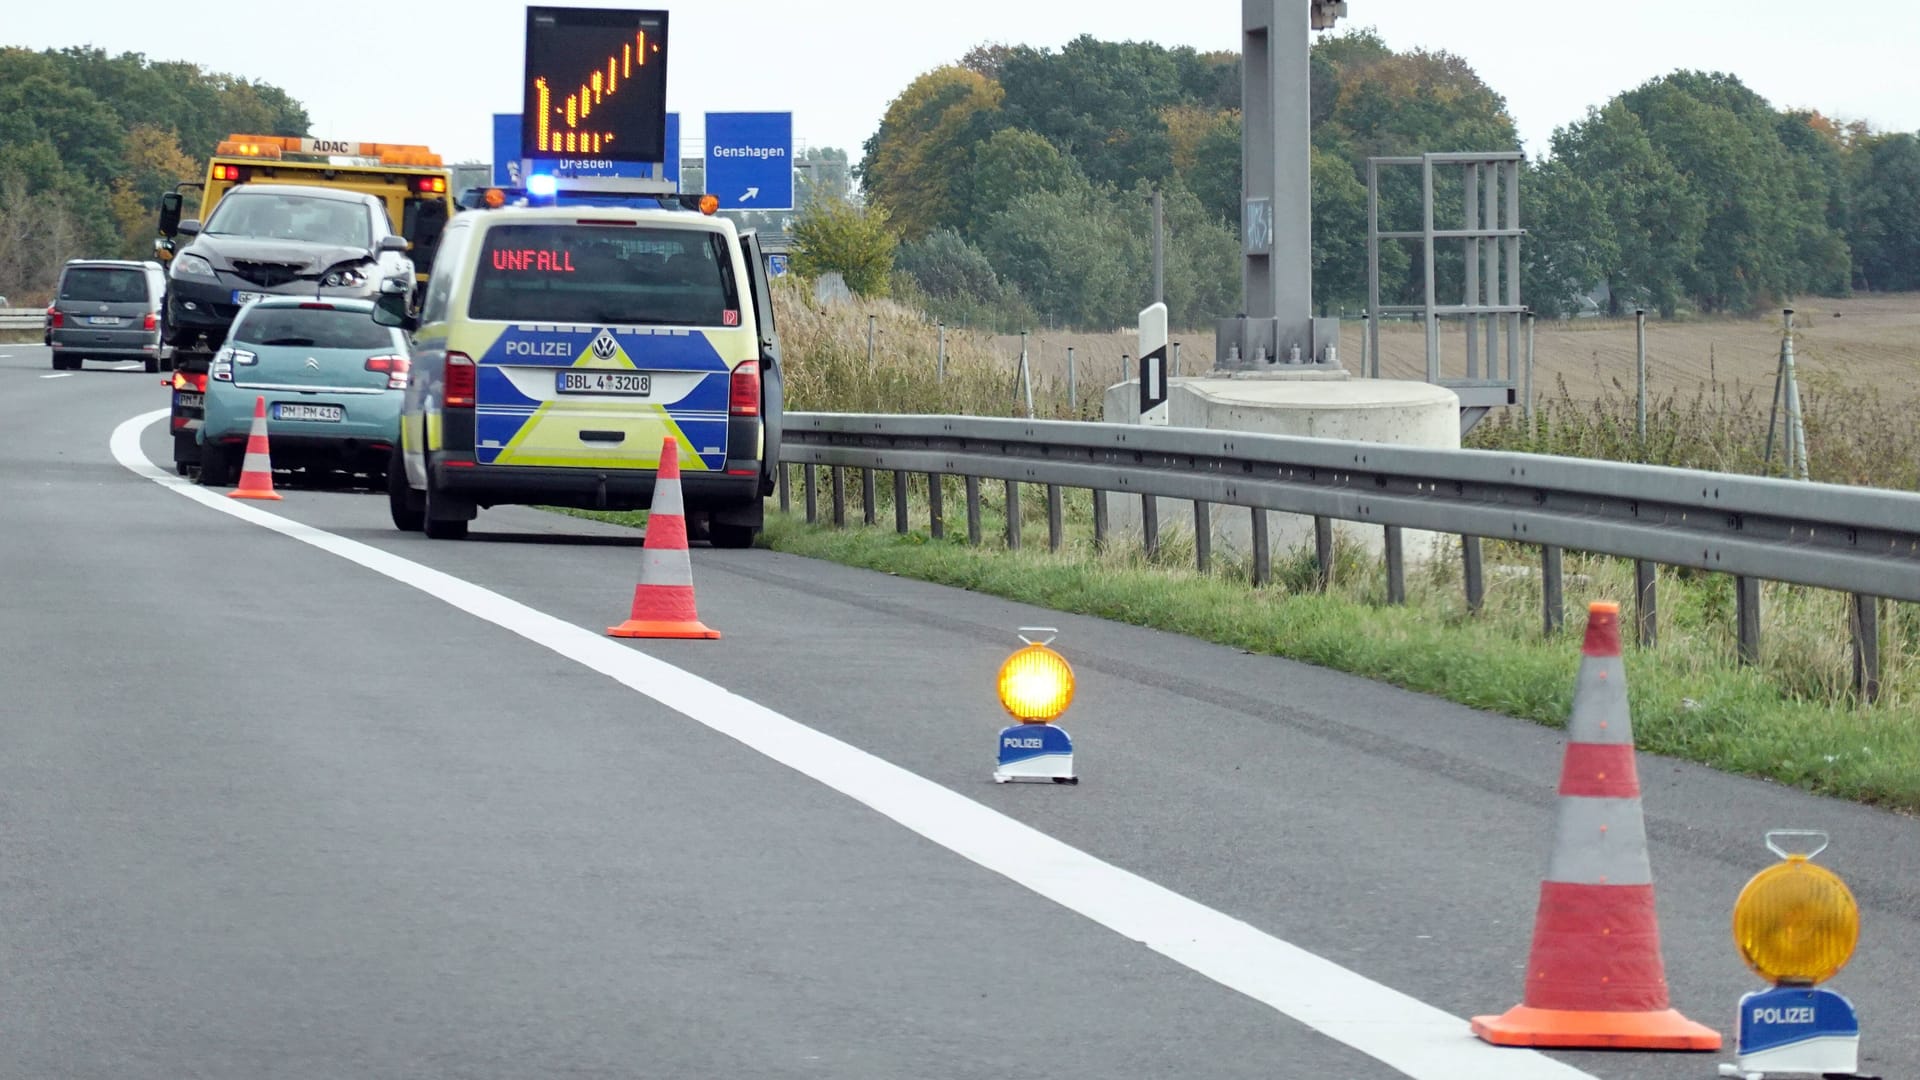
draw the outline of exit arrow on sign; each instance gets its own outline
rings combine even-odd
[[[741,197],[741,201],[748,201],[754,199],[759,193],[759,187],[749,187]]]

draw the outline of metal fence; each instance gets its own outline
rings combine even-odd
[[[28,330],[43,329],[46,321],[45,308],[0,308],[0,330]]]
[[[1867,702],[1879,694],[1879,599],[1920,602],[1920,494],[1551,456],[1421,448],[1183,428],[971,417],[788,413],[780,455],[784,465],[827,467],[833,524],[845,524],[845,469],[860,470],[868,524],[873,523],[877,474],[891,471],[897,530],[908,531],[908,494],[913,475],[963,477],[969,542],[981,542],[980,480],[1006,483],[1008,546],[1020,546],[1020,484],[1046,487],[1050,547],[1062,544],[1062,488],[1092,491],[1096,544],[1110,542],[1109,498],[1141,498],[1143,544],[1158,550],[1157,497],[1192,501],[1198,567],[1208,568],[1211,508],[1230,505],[1251,510],[1254,584],[1271,580],[1266,513],[1312,515],[1320,585],[1330,582],[1336,520],[1382,528],[1389,603],[1405,602],[1404,530],[1431,531],[1459,536],[1467,605],[1477,611],[1484,600],[1483,539],[1512,541],[1538,548],[1544,627],[1550,632],[1563,625],[1562,552],[1572,550],[1632,559],[1636,566],[1634,621],[1641,645],[1654,646],[1657,630],[1656,568],[1663,565],[1729,574],[1735,579],[1737,654],[1750,664],[1760,655],[1760,582],[1792,583],[1848,593],[1855,690]],[[819,520],[816,467],[801,469],[807,520]],[[927,484],[935,536],[945,529],[941,484]],[[783,466],[778,490],[782,510],[791,509],[791,470]]]

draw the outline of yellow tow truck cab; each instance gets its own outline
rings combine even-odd
[[[444,166],[441,157],[424,145],[359,142],[293,137],[234,134],[218,144],[203,182],[197,220],[205,221],[226,192],[241,184],[279,184],[331,187],[370,194],[384,201],[393,231],[409,240],[418,278],[424,285],[438,247],[440,235],[456,208],[452,171]],[[170,260],[174,249],[172,225],[180,219],[182,200],[177,193],[162,203],[162,239],[155,246],[161,260]]]

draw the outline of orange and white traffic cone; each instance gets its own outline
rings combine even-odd
[[[630,619],[607,632],[620,638],[673,638],[716,639],[722,636],[699,621],[697,616],[679,471],[677,443],[670,436],[664,440],[653,498],[645,532],[640,580],[635,589]]]
[[[230,498],[265,500],[280,500],[284,498],[273,490],[264,396],[256,397],[256,405],[237,488],[227,493]]]
[[[1721,1046],[1721,1035],[1671,1009],[1660,947],[1656,909],[1621,653],[1618,604],[1591,604],[1563,762],[1556,841],[1547,877],[1542,881],[1522,1004],[1499,1016],[1474,1016],[1471,1031],[1486,1042],[1509,1046],[1612,1049],[1713,1050]]]

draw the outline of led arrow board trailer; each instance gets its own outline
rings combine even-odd
[[[613,162],[658,162],[665,161],[668,16],[666,11],[529,7],[527,16],[521,157],[526,159],[587,158]]]

